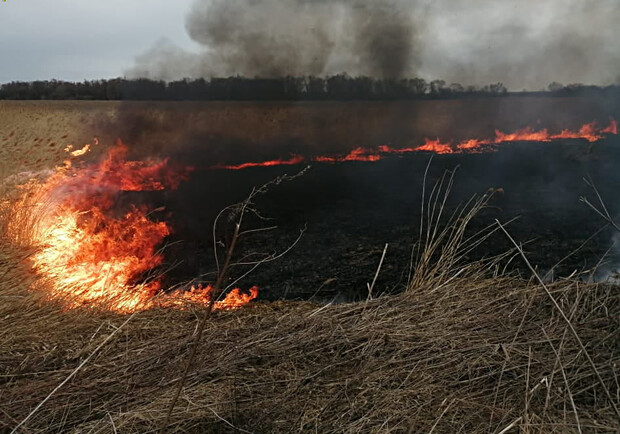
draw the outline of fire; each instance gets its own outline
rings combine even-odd
[[[529,127],[510,133],[505,133],[499,130],[495,130],[495,137],[491,139],[467,139],[455,144],[451,141],[443,142],[438,138],[433,140],[426,138],[424,144],[412,147],[396,148],[383,144],[375,149],[357,147],[348,154],[344,155],[325,155],[308,158],[298,155],[293,155],[288,159],[281,159],[258,162],[245,163],[237,165],[221,165],[213,166],[212,169],[223,169],[238,170],[253,167],[261,167],[281,165],[292,165],[307,162],[334,163],[354,161],[363,162],[375,162],[386,158],[392,155],[401,155],[414,152],[430,152],[438,154],[477,153],[494,151],[500,144],[514,142],[549,142],[570,139],[581,139],[593,142],[604,139],[606,135],[618,135],[618,124],[616,120],[610,118],[610,123],[607,127],[599,128],[595,122],[585,124],[577,130],[563,130],[557,134],[550,134],[547,129],[537,130]]]
[[[516,131],[516,132],[508,134],[504,133],[500,130],[496,130],[495,133],[496,137],[494,143],[499,143],[521,141],[526,141],[547,142],[551,140],[551,137],[546,129],[539,131],[534,131],[531,127],[526,127],[525,129]]]
[[[381,156],[368,151],[369,150],[359,147],[353,150],[347,155],[339,161],[368,161],[372,162],[380,160]]]
[[[68,308],[95,307],[125,313],[157,307],[179,307],[191,302],[207,305],[211,302],[214,290],[209,286],[169,292],[162,290],[160,275],[145,277],[164,262],[160,246],[172,230],[166,222],[151,220],[147,207],[131,205],[119,210],[117,200],[122,192],[174,189],[187,178],[192,169],[175,167],[167,160],[126,161],[127,147],[119,142],[100,163],[88,165],[77,169],[62,168],[38,186],[38,195],[32,210],[37,222],[30,232],[29,244],[39,247],[31,259],[34,270],[43,277],[49,288],[49,298],[63,300]],[[221,301],[215,300],[214,309],[234,309],[242,306],[258,296],[258,290],[254,287],[246,294],[237,289],[232,291]],[[33,190],[31,186],[18,205],[24,207],[32,205],[28,200]]]
[[[618,123],[615,119],[610,119],[610,123],[609,126],[601,130],[600,133],[607,134],[617,135],[618,133]]]
[[[381,159],[381,155],[370,150],[361,147],[357,147],[348,154],[343,156],[323,156],[315,157],[312,161],[320,162],[324,162],[333,163],[338,162],[357,161],[361,161],[372,162],[377,161]]]
[[[173,292],[167,300],[172,304],[182,305],[187,302],[196,303],[203,303],[211,298],[214,289],[210,286],[203,287],[200,283],[197,287],[192,286],[189,291],[179,290]],[[227,294],[224,300],[220,301],[215,301],[214,305],[214,309],[219,310],[228,310],[243,307],[252,300],[258,297],[258,289],[255,285],[246,294],[238,289],[234,289]]]
[[[442,143],[439,139],[433,140],[426,139],[425,145],[422,145],[415,149],[417,151],[424,151],[431,152],[439,154],[450,154],[455,152],[452,147],[450,143]]]
[[[218,165],[213,168],[232,170],[238,170],[247,168],[252,167],[264,167],[286,165],[294,165],[302,163],[305,160],[304,157],[297,155],[293,155],[288,159],[280,159],[272,160],[261,162],[250,162],[244,163],[237,165]]]
[[[76,157],[85,155],[86,153],[90,151],[90,144],[86,144],[84,147],[78,150],[76,150],[70,153],[71,156]],[[67,148],[65,149],[69,150],[72,148]]]
[[[473,139],[469,139],[462,142],[457,145],[457,150],[461,152],[472,153],[479,153],[484,151],[491,143],[490,141],[486,140]]]
[[[212,302],[215,309],[234,309],[242,306],[259,296],[255,286],[246,293],[234,288],[223,300],[212,300],[215,292],[211,286],[199,286],[167,292],[161,283],[161,275],[153,274],[164,262],[160,247],[172,230],[166,222],[154,220],[151,216],[162,209],[150,210],[143,206],[130,205],[120,208],[118,199],[123,192],[158,191],[176,188],[189,177],[192,167],[176,167],[167,159],[127,160],[128,148],[120,141],[101,162],[73,168],[71,159],[83,156],[93,148],[89,143],[76,151],[71,144],[64,149],[71,156],[60,169],[44,181],[28,185],[16,209],[29,210],[33,218],[32,227],[20,228],[20,218],[8,223],[15,241],[20,242],[22,234],[27,233],[28,243],[39,248],[31,259],[34,268],[48,283],[50,298],[63,300],[68,308],[83,307],[97,307],[125,313],[157,307],[181,307],[189,303],[208,305]],[[358,147],[346,154],[309,157],[293,154],[289,158],[229,165],[215,165],[211,169],[238,170],[253,167],[294,165],[309,161],[325,163],[350,162],[375,162],[391,156],[417,152],[431,152],[441,154],[476,153],[492,151],[504,142],[549,142],[566,139],[581,139],[593,142],[618,133],[618,123],[611,118],[609,126],[599,128],[596,123],[585,124],[577,130],[565,130],[553,135],[547,129],[535,130],[529,127],[508,134],[497,130],[493,139],[470,139],[457,142],[426,139],[424,144],[400,148],[383,145],[373,149]],[[33,190],[38,194],[33,204]]]
[[[617,134],[617,122],[612,119],[609,126],[601,129],[597,128],[596,123],[591,123],[585,124],[577,131],[563,130],[558,134],[552,135],[545,129],[539,131],[535,131],[528,127],[511,134],[506,134],[500,131],[496,130],[496,136],[495,143],[511,142],[516,141],[528,141],[547,142],[564,139],[584,139],[590,142],[594,142],[604,138],[603,134]]]
[[[379,152],[383,153],[384,154],[402,154],[416,151],[418,149],[416,148],[401,148],[397,149],[386,145],[382,145],[378,147]]]
[[[380,154],[374,152],[360,147],[354,149],[348,154],[341,156],[322,156],[316,157],[311,161],[333,163],[337,162],[356,161],[365,161],[372,162],[380,160],[382,158]],[[211,168],[215,169],[239,170],[253,167],[265,167],[287,165],[294,165],[302,163],[307,160],[304,156],[293,154],[287,159],[277,159],[260,162],[248,162],[236,165],[218,165]]]

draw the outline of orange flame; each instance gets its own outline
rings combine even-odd
[[[237,165],[220,165],[213,167],[218,169],[237,170],[243,169],[251,167],[264,167],[286,165],[294,165],[302,163],[304,161],[304,157],[296,155],[292,155],[290,159],[280,159],[272,160],[261,162],[248,162]]]
[[[491,143],[490,141],[486,140],[473,139],[469,139],[462,142],[457,145],[457,149],[459,152],[474,153],[480,153],[485,151]]]
[[[125,161],[127,147],[119,142],[102,162],[75,170],[61,169],[40,185],[40,196],[34,208],[38,222],[31,234],[30,243],[39,248],[32,258],[33,268],[48,282],[49,298],[63,300],[68,308],[95,307],[125,313],[157,307],[179,307],[191,302],[207,305],[212,301],[213,289],[208,286],[189,291],[177,290],[171,293],[161,290],[161,275],[145,279],[144,275],[163,263],[163,257],[158,247],[172,231],[167,223],[150,220],[147,208],[132,205],[120,213],[114,206],[118,194],[123,191],[152,191],[178,187],[179,183],[187,179],[190,168],[173,168],[167,160]],[[235,288],[221,301],[215,300],[214,309],[234,309],[242,306],[258,296],[258,290],[254,286],[247,295]],[[21,206],[27,206],[28,194],[24,194]]]
[[[609,126],[601,130],[600,132],[604,134],[610,134],[617,135],[618,133],[618,123],[615,119],[610,119],[610,123]]]
[[[353,149],[348,155],[337,161],[365,161],[372,162],[380,160],[382,156],[375,154],[368,150],[360,147]]]
[[[185,303],[203,303],[212,297],[213,290],[212,286],[203,287],[200,283],[197,287],[192,286],[190,290],[186,291],[182,290],[178,290],[170,294],[166,301],[171,304],[182,305]],[[227,294],[224,300],[220,301],[215,301],[214,305],[214,309],[219,310],[229,310],[239,308],[244,306],[254,299],[258,298],[258,287],[254,286],[245,294],[237,288],[234,289]]]
[[[530,126],[512,133],[506,134],[497,129],[495,132],[496,137],[494,142],[498,143],[520,141],[527,141],[546,142],[551,140],[551,137],[546,129],[539,131],[535,131]]]
[[[418,148],[401,148],[397,149],[386,145],[382,145],[378,147],[379,152],[383,153],[384,154],[402,154],[411,152],[415,152]]]
[[[320,162],[334,163],[336,162],[359,161],[373,162],[381,159],[381,155],[377,154],[370,150],[361,147],[357,147],[348,154],[343,156],[319,156],[314,158],[313,161]]]
[[[413,152],[430,152],[440,154],[471,153],[494,152],[499,144],[514,142],[549,142],[566,139],[582,139],[593,142],[603,139],[607,134],[618,135],[618,122],[611,118],[608,127],[598,128],[595,122],[585,124],[577,131],[563,130],[558,134],[550,134],[547,129],[536,131],[529,127],[508,134],[496,129],[494,139],[468,139],[456,144],[452,142],[443,142],[438,138],[434,140],[426,139],[424,144],[416,147],[396,148],[383,144],[375,149],[357,147],[348,154],[344,155],[324,155],[308,158],[298,155],[293,155],[288,159],[279,159],[260,162],[245,163],[237,165],[221,165],[213,166],[212,169],[223,169],[238,170],[253,167],[261,167],[283,165],[294,165],[309,161],[324,163],[334,163],[355,161],[362,162],[375,162],[386,158],[391,155],[401,155]]]
[[[126,161],[128,148],[119,141],[102,162],[73,169],[70,161],[66,161],[64,167],[39,186],[41,195],[39,200],[32,209],[38,223],[29,231],[30,243],[40,248],[32,258],[34,268],[49,281],[50,297],[64,300],[69,308],[81,306],[101,307],[120,312],[130,312],[157,307],[181,307],[188,303],[208,304],[212,302],[213,288],[200,285],[187,291],[179,290],[169,292],[162,290],[159,276],[143,280],[143,276],[162,264],[164,258],[158,248],[171,231],[167,223],[150,220],[148,210],[143,207],[131,206],[122,212],[115,211],[114,206],[118,193],[126,191],[157,191],[176,188],[187,179],[193,167],[175,167],[167,160]],[[328,163],[356,161],[361,162],[375,162],[393,155],[401,155],[413,152],[432,152],[441,154],[492,152],[499,144],[518,141],[549,142],[564,139],[583,139],[594,143],[609,134],[618,135],[618,123],[612,118],[608,127],[600,128],[594,123],[585,124],[578,131],[563,130],[558,134],[551,134],[545,129],[538,131],[527,128],[511,133],[496,131],[493,139],[470,139],[457,143],[426,139],[423,145],[396,149],[385,144],[374,149],[358,147],[345,155],[326,155],[309,158],[293,154],[289,158],[229,165],[218,165],[211,168],[237,170],[248,168],[299,164],[308,161]],[[258,297],[258,288],[252,287],[247,294],[235,288],[221,301],[215,300],[214,309],[235,309]],[[64,149],[74,157],[85,155],[92,147],[88,145],[76,150],[70,145]],[[21,207],[32,206],[28,201],[31,196],[27,190],[21,201]],[[12,222],[10,228],[20,223]],[[19,239],[16,229],[15,240]]]
[[[70,153],[70,155],[75,157],[84,155],[88,152],[90,151],[90,144],[86,144],[84,147],[78,150],[76,150]]]
[[[452,147],[450,143],[442,143],[439,139],[433,140],[425,139],[425,144],[418,147],[415,151],[424,151],[431,152],[439,154],[450,154],[455,152]]]

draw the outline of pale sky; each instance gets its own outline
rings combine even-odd
[[[299,54],[301,69],[287,72],[294,74],[368,74],[349,40],[357,27],[346,29],[331,19],[331,5],[340,4],[347,15],[358,13],[354,6],[381,3],[394,6],[399,14],[408,14],[413,19],[414,59],[404,75],[481,85],[502,81],[512,90],[545,88],[553,80],[566,84],[578,82],[603,85],[620,82],[620,0],[376,0],[12,0],[0,1],[0,83],[16,80],[57,79],[77,81],[140,74],[154,78],[175,79],[186,77],[222,75],[259,75],[252,60],[263,66],[275,58],[285,64]],[[312,60],[324,46],[330,48],[323,71],[308,71],[303,60]],[[197,42],[191,39],[186,28],[186,18],[192,8],[196,4],[192,29]],[[318,38],[316,30],[321,25],[327,33]],[[228,16],[221,14],[232,9],[236,12]],[[386,29],[388,39],[390,26],[388,21]]]
[[[120,77],[134,63],[136,55],[146,51],[164,37],[184,48],[193,49],[196,45],[188,36],[185,30],[185,16],[193,0],[7,0],[0,2],[0,83],[15,80],[60,79],[81,81],[85,79]]]

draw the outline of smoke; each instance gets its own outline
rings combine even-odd
[[[323,71],[333,44],[329,37],[334,19],[333,7],[329,4],[318,7],[306,2],[285,3],[277,0],[266,0],[262,1],[248,0],[239,1],[217,0],[212,2],[202,1],[196,2],[187,20],[186,27],[191,38],[202,45],[211,48],[207,70],[221,68],[222,74],[233,74],[237,73],[267,77],[306,74],[319,74]]]
[[[584,2],[579,0],[507,0],[499,2],[490,0],[444,0],[435,3],[429,13],[433,37],[425,39],[423,58],[425,74],[440,76],[448,81],[479,84],[501,81],[514,90],[528,89],[533,90],[543,89],[554,80],[563,84],[580,83],[603,85],[617,83],[620,66],[620,47],[616,42],[620,36],[620,28],[615,24],[620,18],[620,9],[616,0],[603,0],[595,2]]]
[[[359,4],[353,11],[351,25],[355,33],[354,51],[361,61],[361,69],[366,69],[369,76],[393,78],[402,76],[406,72],[411,72],[411,67],[418,65],[417,49],[416,45],[418,26],[413,26],[413,22],[402,6],[396,7],[396,4],[374,2],[370,4]]]
[[[384,78],[396,78],[415,73],[418,26],[408,3],[400,0],[290,0],[196,0],[187,17],[186,28],[189,36],[203,48],[199,53],[190,53],[163,41],[147,53],[140,55],[129,75],[165,79],[235,75],[269,77],[330,74],[335,70]]]
[[[345,72],[351,75],[365,75],[379,78],[420,77],[477,85],[502,82],[511,89],[542,89],[554,80],[563,83],[611,84],[617,82],[620,65],[620,25],[620,11],[615,0],[585,2],[579,0],[400,0],[196,0],[186,18],[187,35],[200,47],[195,53],[163,41],[139,57],[128,76],[168,79],[239,75],[250,77],[277,77],[289,75],[329,75]]]

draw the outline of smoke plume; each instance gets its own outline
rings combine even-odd
[[[279,77],[289,75],[329,75],[345,72],[351,75],[365,75],[377,78],[393,78],[419,76],[428,80],[443,79],[447,82],[479,85],[502,82],[511,89],[542,89],[555,80],[564,84],[577,82],[603,85],[617,82],[620,65],[620,49],[616,41],[620,39],[620,10],[616,0],[599,0],[593,3],[577,0],[404,0],[196,0],[186,18],[187,35],[200,46],[199,52],[192,52],[164,41],[140,56],[128,76],[171,79],[239,75],[250,77]]]
[[[279,77],[289,75],[321,75],[339,71],[385,78],[395,78],[416,73],[411,67],[416,64],[416,43],[418,26],[408,3],[398,0],[290,0],[196,0],[187,17],[186,28],[191,39],[204,47],[200,53],[189,53],[164,42],[139,57],[129,75],[164,79],[236,75],[268,77]]]

